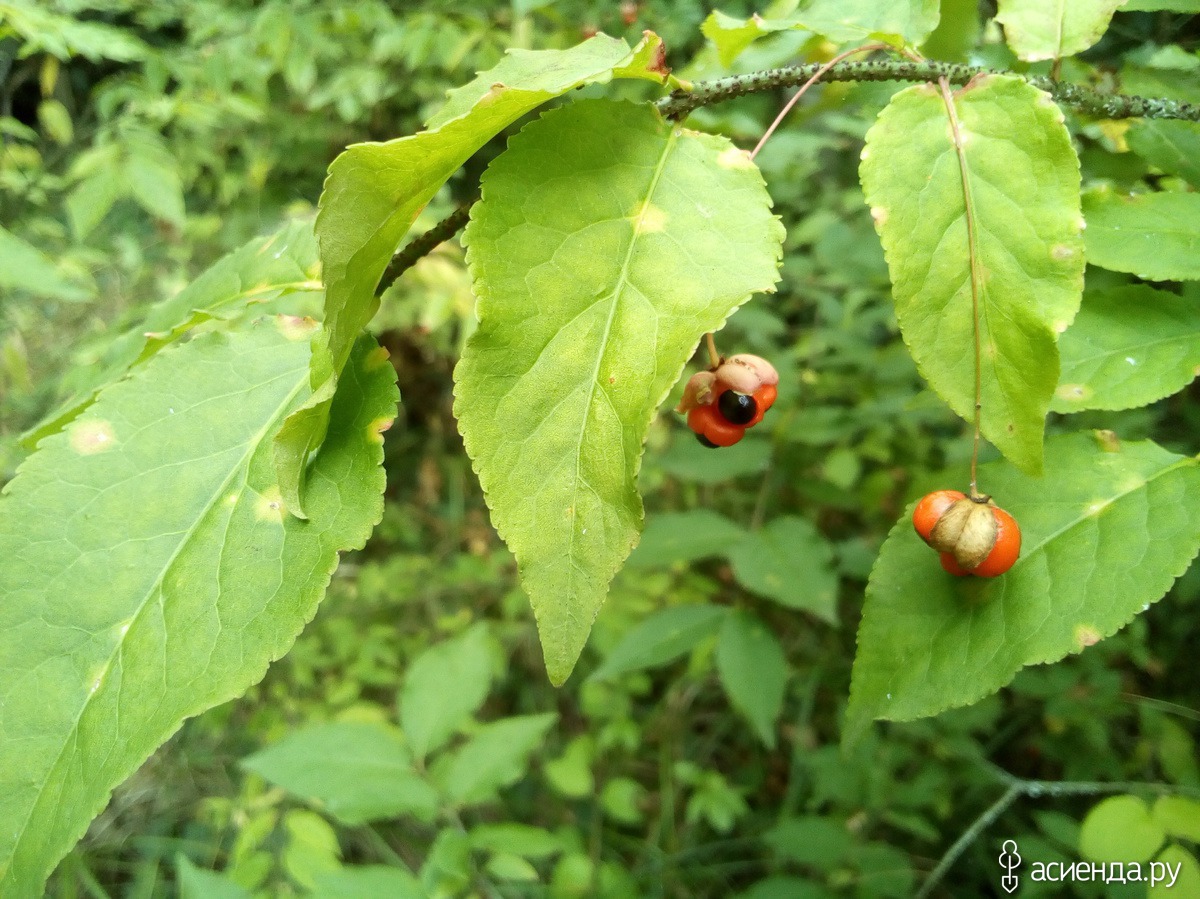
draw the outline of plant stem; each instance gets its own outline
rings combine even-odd
[[[753,160],[783,120],[807,90],[826,73],[837,64],[848,57],[860,53],[890,49],[889,45],[881,43],[868,44],[845,51],[819,67],[815,72],[788,101],[764,133],[750,154],[750,159]]]
[[[710,367],[715,370],[721,364],[721,357],[717,349],[713,332],[708,332],[705,337],[710,363]]]
[[[821,75],[825,80],[845,82],[872,81],[897,81],[932,82],[944,77],[950,84],[963,85],[982,74],[1001,74],[1024,78],[1030,84],[1049,93],[1055,101],[1089,115],[1110,119],[1138,117],[1181,119],[1200,122],[1200,106],[1167,99],[1104,93],[1085,86],[1056,81],[1046,76],[1021,76],[1011,72],[983,67],[928,61],[877,60],[862,62],[840,62]],[[766,70],[709,81],[694,82],[690,91],[676,91],[656,104],[662,115],[675,119],[682,118],[695,109],[753,93],[800,85],[812,76],[822,65],[816,63]]]
[[[1200,790],[1183,786],[1157,783],[1133,782],[1045,781],[1019,778],[990,763],[985,762],[985,767],[1006,786],[1005,792],[974,821],[944,854],[916,894],[917,899],[929,896],[957,860],[982,833],[989,826],[1020,797],[1038,798],[1044,796],[1058,797],[1096,795],[1142,791],[1165,795],[1200,796]]]
[[[381,295],[393,282],[422,258],[432,252],[436,247],[456,234],[467,223],[472,202],[460,206],[452,213],[429,229],[425,233],[409,242],[391,260],[380,279],[376,294]]]
[[[982,394],[980,311],[979,295],[982,276],[979,263],[974,207],[970,184],[970,178],[962,133],[953,98],[947,79],[943,77],[938,80],[949,120],[960,172],[964,202],[964,216],[967,234],[971,289],[974,365],[974,433],[970,472],[970,495],[973,500],[979,496],[977,485],[977,466],[980,443]]]

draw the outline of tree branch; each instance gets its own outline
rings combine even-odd
[[[1054,100],[1088,115],[1113,119],[1138,117],[1186,120],[1200,122],[1200,106],[1167,99],[1103,93],[1084,86],[1057,81],[1044,76],[1018,76],[1051,95]],[[657,109],[666,117],[679,120],[695,109],[754,93],[801,85],[810,79],[824,64],[814,63],[756,72],[709,81],[694,82],[690,91],[676,91],[656,102]],[[928,61],[880,60],[874,61],[837,63],[821,74],[824,81],[855,82],[903,81],[932,82],[942,78],[952,84],[963,85],[981,74],[1016,74],[988,68]],[[413,240],[394,256],[382,277],[376,294],[381,294],[401,275],[466,224],[469,217],[469,202]]]
[[[456,234],[468,222],[471,203],[466,203],[418,237],[409,242],[392,259],[383,273],[375,294],[380,295],[398,278],[418,261],[433,251],[436,247]]]
[[[1018,76],[1051,95],[1055,101],[1089,115],[1112,119],[1137,117],[1178,119],[1200,122],[1200,106],[1167,99],[1103,93],[1084,86],[1056,81],[1044,76]],[[822,64],[815,63],[767,70],[709,81],[695,82],[690,91],[676,91],[656,103],[658,110],[667,118],[680,119],[695,109],[753,93],[800,85],[812,77]],[[826,81],[899,81],[932,82],[944,77],[950,84],[963,85],[981,74],[1016,74],[988,68],[928,61],[878,60],[873,61],[837,63],[821,77]]]

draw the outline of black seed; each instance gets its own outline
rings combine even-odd
[[[729,390],[721,394],[718,401],[718,412],[730,423],[736,425],[744,425],[750,422],[755,416],[757,412],[757,404],[752,396]]]
[[[697,433],[696,436],[698,441],[704,446],[708,448],[718,448],[718,444],[715,443],[708,439],[705,435]]]

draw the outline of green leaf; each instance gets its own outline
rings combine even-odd
[[[870,577],[860,629],[844,738],[848,743],[860,736],[870,719],[910,720],[974,702],[1004,686],[1022,666],[1056,661],[1116,632],[1166,592],[1173,580],[1185,571],[1200,546],[1200,467],[1196,459],[1176,456],[1150,442],[1103,442],[1087,434],[1061,436],[1048,444],[1045,478],[1032,478],[1001,462],[980,467],[980,483],[1016,518],[1023,532],[1021,556],[1009,572],[997,578],[952,577],[941,569],[937,555],[914,533],[910,507],[886,540]]]
[[[1177,280],[1200,279],[1200,193],[1156,193],[1121,196],[1106,190],[1089,193],[1083,197],[1083,209],[1088,224],[1085,233],[1087,261],[1102,268],[1131,273],[1145,280]]]
[[[645,816],[643,808],[647,790],[637,781],[627,777],[615,777],[606,781],[601,792],[600,802],[605,814],[620,823],[627,825],[636,825],[642,822]]]
[[[756,167],[725,139],[672,127],[651,106],[593,100],[558,108],[525,128],[489,167],[465,237],[478,303],[479,324],[456,369],[455,414],[499,532],[514,554],[534,609],[550,679],[559,685],[569,676],[613,577],[637,540],[643,515],[636,479],[649,422],[705,331],[716,330],[753,291],[773,288],[783,235]]]
[[[248,304],[263,303],[292,292],[321,290],[316,244],[310,221],[302,220],[289,223],[273,235],[257,238],[222,258],[173,297],[153,305],[138,323],[112,341],[99,363],[82,374],[83,386],[22,437],[25,444],[33,446],[45,436],[58,431],[93,402],[98,391],[124,375],[129,369],[144,362],[204,320],[230,318],[245,310]],[[297,320],[290,325],[305,334],[312,324]]]
[[[716,632],[728,612],[726,607],[699,604],[664,609],[648,617],[626,634],[590,678],[595,680],[610,679],[629,672],[667,664],[690,651],[705,638]]]
[[[1175,294],[1140,285],[1088,292],[1074,324],[1061,336],[1062,374],[1051,408],[1057,412],[1074,412],[1089,409],[1125,409],[1143,406],[1184,389],[1195,377],[1200,363],[1200,306]]]
[[[1196,187],[1200,187],[1200,124],[1193,122],[1156,119],[1138,119],[1133,122],[1126,137],[1130,149],[1135,153],[1164,172],[1183,178]]]
[[[327,821],[316,813],[303,809],[291,809],[284,816],[284,829],[287,834],[287,841],[281,857],[282,866],[291,879],[306,889],[314,889],[316,877],[340,869],[340,849],[336,833]]]
[[[1141,798],[1131,795],[1119,795],[1104,799],[1089,811],[1081,825],[1079,840],[1079,851],[1084,858],[1094,861],[1131,863],[1149,861],[1163,844],[1165,835],[1162,827],[1152,819],[1149,808]]]
[[[765,841],[777,855],[801,865],[816,867],[821,870],[833,870],[853,857],[855,853],[854,839],[845,825],[826,817],[810,815],[784,819],[771,828],[764,836]]]
[[[436,810],[437,796],[433,788],[414,771],[411,756],[399,731],[383,724],[360,722],[340,722],[315,725],[291,733],[281,741],[244,759],[241,766],[298,796],[319,803],[340,820],[351,825],[409,814],[425,819],[430,819]]]
[[[182,227],[186,218],[182,183],[175,158],[157,135],[145,135],[130,140],[128,148],[129,155],[124,170],[125,180],[134,199],[148,213],[177,227]]]
[[[725,617],[717,644],[715,658],[719,678],[733,706],[752,725],[762,742],[772,750],[776,744],[775,727],[782,708],[788,673],[786,658],[777,639],[760,619],[748,613],[736,610]]]
[[[543,744],[545,736],[558,718],[554,712],[505,718],[482,726],[467,743],[457,751],[449,767],[444,788],[448,799],[459,804],[475,804],[494,798],[496,791],[519,780],[527,773],[530,755]]]
[[[681,562],[692,562],[708,557],[724,555],[745,536],[746,531],[727,517],[709,509],[700,508],[686,512],[658,514],[650,518],[640,541],[628,561],[629,567],[656,567]]]
[[[0,226],[0,289],[23,291],[33,295],[69,301],[86,300],[91,294],[84,286],[72,281],[62,274],[51,259],[31,244]]]
[[[1184,13],[1200,13],[1200,0],[1127,0],[1121,8],[1123,12],[1144,11],[1168,11]]]
[[[176,861],[180,899],[251,899],[252,893],[240,885],[222,874],[197,867],[184,854],[178,854]]]
[[[315,894],[323,899],[427,899],[427,894],[423,891],[417,878],[410,872],[401,868],[382,865],[349,866],[315,876]]]
[[[963,143],[965,171],[959,165],[943,97],[935,85],[914,86],[896,94],[868,133],[859,175],[888,259],[898,320],[906,342],[922,374],[955,412],[970,422],[974,417],[973,289],[978,291],[982,373],[982,432],[1006,457],[1032,474],[1041,469],[1044,419],[1059,376],[1056,333],[1068,327],[1079,306],[1083,276],[1078,163],[1060,112],[1048,96],[1013,76],[984,76],[953,95]],[[970,186],[971,206],[964,203],[964,182]]]
[[[939,0],[898,0],[882,3],[877,0],[811,0],[796,14],[772,18],[756,15],[742,20],[718,11],[712,12],[701,25],[701,31],[716,47],[721,64],[727,67],[753,42],[768,34],[790,30],[808,31],[839,43],[854,41],[883,40],[899,46],[905,45],[916,46],[924,42],[937,26],[939,18]]]
[[[297,522],[282,509],[269,458],[272,430],[307,395],[308,333],[261,320],[248,333],[212,333],[170,350],[102,392],[94,405],[62,433],[45,438],[0,498],[0,800],[0,894],[36,895],[48,873],[106,803],[110,792],[189,717],[239,695],[287,650],[321,599],[340,551],[361,547],[382,513],[381,426],[395,415],[394,371],[366,341],[356,354],[332,414],[337,426],[313,473],[312,521]]]
[[[998,11],[995,18],[1004,28],[1006,42],[1019,58],[1026,61],[1057,59],[1074,55],[1094,45],[1106,31],[1114,13],[1126,0],[1002,0],[998,0]]]
[[[729,555],[735,577],[743,587],[789,608],[807,611],[830,623],[837,623],[836,605],[838,581],[833,565],[832,547],[808,520],[792,516],[784,516],[770,521],[761,529],[748,534],[730,550]]]
[[[468,834],[471,847],[477,850],[515,855],[534,859],[548,857],[563,851],[563,840],[543,828],[512,822],[499,824],[480,824],[472,828]]]
[[[536,882],[540,879],[537,870],[527,861],[519,856],[501,853],[494,855],[486,862],[485,869],[489,875],[503,881]]]
[[[416,658],[409,667],[400,699],[400,715],[401,725],[412,752],[419,758],[444,745],[465,721],[481,706],[489,691],[491,680],[491,657],[486,625],[480,623],[459,636],[429,648]]]
[[[1159,796],[1152,809],[1152,817],[1167,835],[1188,840],[1200,844],[1200,802],[1180,796]]]
[[[1170,880],[1161,880],[1149,886],[1146,893],[1147,899],[1172,899],[1179,896],[1200,895],[1200,865],[1193,854],[1176,844],[1169,844],[1155,860],[1168,866],[1173,873]]]
[[[374,292],[387,265],[417,215],[463,163],[504,128],[539,105],[580,85],[608,82],[618,66],[626,77],[640,74],[628,65],[634,53],[623,40],[598,35],[569,50],[511,51],[498,65],[452,93],[445,107],[430,120],[429,130],[383,143],[355,143],[333,161],[322,193],[316,227],[326,287],[325,329],[314,345],[311,378],[313,396],[285,424],[277,441],[276,458],[283,497],[295,514],[302,515],[301,492],[307,460],[324,438],[332,393],[352,344],[379,306]]]
[[[108,213],[125,190],[120,178],[114,178],[111,171],[101,170],[91,175],[79,183],[64,200],[72,232],[76,240],[82,242]]]

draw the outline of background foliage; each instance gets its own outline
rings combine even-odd
[[[844,758],[839,747],[865,581],[878,549],[907,502],[929,486],[962,481],[971,442],[962,424],[922,383],[897,331],[886,264],[858,183],[858,154],[868,128],[898,85],[828,85],[798,109],[757,159],[788,234],[779,291],[738,311],[720,342],[772,358],[788,386],[766,423],[729,451],[709,453],[669,414],[653,421],[641,477],[649,527],[605,605],[576,674],[560,691],[550,687],[511,555],[496,538],[451,416],[450,371],[472,326],[473,299],[461,248],[451,241],[386,293],[372,329],[396,365],[405,406],[384,444],[389,483],[383,521],[365,550],[344,560],[318,613],[291,653],[243,697],[194,720],[124,785],[51,881],[52,895],[597,895],[908,896],[949,844],[1006,786],[994,765],[1024,778],[1152,781],[1198,789],[1194,660],[1200,580],[1192,572],[1123,632],[1053,666],[1024,669],[1005,692],[935,719],[874,729]],[[495,1],[448,14],[435,3],[7,1],[0,5],[0,474],[7,481],[25,454],[17,436],[68,397],[89,390],[91,371],[124,350],[112,338],[227,252],[293,218],[304,233],[330,161],[348,142],[414,133],[451,88],[496,63],[505,47],[567,48],[597,28],[635,43],[644,27],[661,34],[680,77],[714,77],[828,54],[797,31],[779,30],[737,54],[705,44],[699,26],[711,9],[690,0],[625,4]],[[1140,253],[1106,237],[1105,218],[1130,190],[1160,189],[1134,204],[1193,204],[1195,131],[1160,123],[1067,122],[1083,163],[1087,252],[1112,271],[1090,269],[1081,325],[1107,314],[1105,297],[1148,290],[1130,276],[1195,260],[1167,239]],[[1102,42],[1063,67],[1068,78],[1116,83],[1125,91],[1199,101],[1196,18],[1168,11],[1118,12]],[[1030,859],[1101,858],[1115,809],[1088,798],[1028,798],[1013,804],[955,868],[955,892],[980,895],[995,887],[994,842],[1014,837]],[[1111,428],[1126,442],[1146,437],[1187,456],[1197,449],[1191,388],[1141,410],[1075,414],[1070,424]],[[927,53],[1024,71],[973,1],[947,0]],[[759,95],[695,113],[692,123],[752,145],[783,96]],[[263,311],[313,312],[311,274],[300,254],[261,297]],[[470,198],[485,164],[505,147],[506,134],[488,143],[435,198],[420,225]],[[1147,843],[1195,848],[1194,807],[1146,810]],[[1160,285],[1175,299],[1157,308],[1165,338],[1200,297],[1194,282]],[[1197,362],[1165,341],[1151,350],[1180,368],[1155,396],[1181,388]],[[1100,346],[1095,369],[1119,388],[1127,345]],[[608,85],[605,96],[643,98],[646,84]],[[1114,340],[1100,325],[1071,339]],[[732,2],[721,8],[736,20],[756,9]],[[1155,398],[1134,383],[1128,406]],[[1077,397],[1066,392],[1052,402],[1063,413]]]

